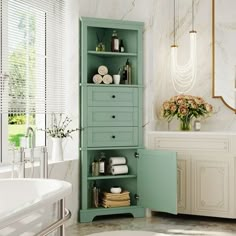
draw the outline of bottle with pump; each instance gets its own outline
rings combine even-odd
[[[114,52],[119,52],[119,46],[120,48],[119,42],[118,35],[117,37],[117,33],[114,29],[111,40],[111,51]]]
[[[99,160],[99,174],[101,175],[105,175],[105,169],[106,171],[105,167],[106,169],[105,164],[106,159],[105,154],[106,153],[102,152]]]

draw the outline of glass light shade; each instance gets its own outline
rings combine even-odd
[[[178,47],[175,45],[171,46],[171,74],[172,82],[173,86],[176,91],[176,92],[181,94],[186,93],[192,89],[194,85],[196,80],[197,62],[197,57],[196,53],[197,49],[196,40],[197,42],[196,35],[196,31],[190,31],[190,55],[189,59],[186,64],[182,65],[178,65]]]

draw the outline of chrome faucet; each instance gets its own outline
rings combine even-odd
[[[29,126],[26,131],[25,138],[30,139],[28,140],[27,141],[27,147],[30,148],[30,155],[31,171],[31,177],[33,177],[34,173],[34,156],[35,140],[35,133],[32,127]]]
[[[19,171],[19,175],[21,178],[25,178],[25,170],[26,164],[29,160],[31,164],[31,172],[30,177],[33,178],[34,174],[34,165],[35,157],[39,152],[40,150],[40,159],[39,157],[40,165],[40,178],[48,178],[48,154],[47,149],[45,146],[41,147],[36,147],[35,142],[35,133],[32,127],[28,127],[26,131],[25,138],[27,138],[27,144],[25,148],[23,147],[20,148],[20,163],[21,163]],[[26,157],[26,152],[28,155],[28,151],[27,150],[31,151],[30,152],[30,158]],[[35,155],[35,151],[37,154]]]
[[[30,148],[35,148],[35,133],[32,127],[28,127],[26,131],[25,138],[29,138],[30,137],[29,149]]]

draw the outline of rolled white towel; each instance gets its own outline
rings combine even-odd
[[[96,84],[100,84],[101,83],[103,79],[101,75],[97,74],[96,73],[93,77],[93,82]]]
[[[111,75],[107,74],[103,76],[102,81],[106,84],[111,84],[113,80]]]
[[[104,65],[102,65],[98,67],[98,74],[102,75],[103,76],[107,74],[108,74],[108,68]]]
[[[109,164],[112,165],[121,165],[126,164],[126,158],[124,157],[110,157],[109,160]]]
[[[114,175],[123,174],[127,174],[128,172],[128,166],[126,165],[115,165],[117,166],[112,166],[111,169],[111,174]]]

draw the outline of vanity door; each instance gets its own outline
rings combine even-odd
[[[172,151],[162,151],[152,150],[138,149],[138,159],[137,168],[138,172],[137,177],[138,202],[140,206],[150,209],[154,211],[166,212],[174,214],[177,214],[177,170],[176,153]]]

